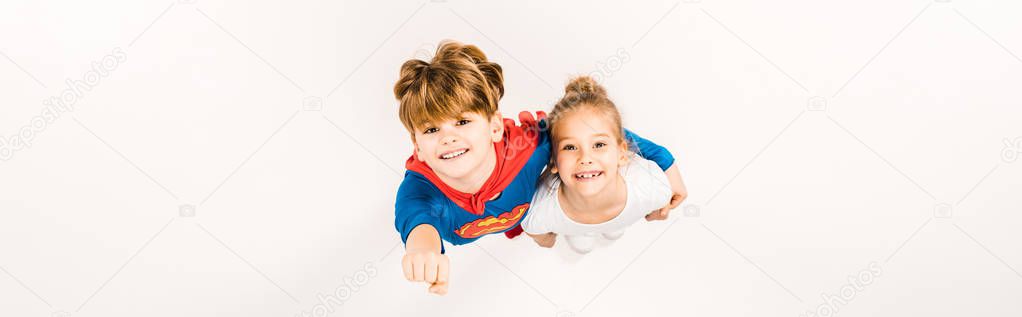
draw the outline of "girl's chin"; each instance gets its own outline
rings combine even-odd
[[[586,183],[572,183],[570,184],[565,184],[565,189],[583,198],[594,198],[599,195],[603,188],[602,184]]]

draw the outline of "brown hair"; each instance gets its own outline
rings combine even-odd
[[[590,76],[579,76],[572,79],[565,87],[565,94],[555,105],[553,109],[547,116],[547,127],[549,128],[552,148],[549,165],[538,180],[542,182],[551,178],[557,178],[550,169],[556,165],[557,144],[555,144],[559,121],[571,113],[582,110],[591,110],[606,116],[609,118],[614,129],[613,134],[616,141],[626,149],[636,152],[626,139],[622,124],[621,116],[615,104],[609,98],[605,88],[600,85]]]
[[[442,41],[430,63],[417,59],[408,60],[401,66],[399,79],[394,87],[395,98],[400,102],[399,117],[402,123],[414,137],[415,129],[424,125],[455,118],[464,112],[475,112],[489,119],[497,113],[499,101],[504,93],[502,69],[497,63],[489,62],[483,52],[474,45],[468,45],[453,41]]]

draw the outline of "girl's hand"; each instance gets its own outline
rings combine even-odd
[[[676,163],[665,171],[671,186],[673,193],[672,197],[668,205],[660,209],[647,214],[645,218],[647,221],[662,220],[666,220],[668,217],[671,210],[677,207],[687,198],[688,194],[687,189],[682,179]]]
[[[551,233],[542,234],[538,235],[529,234],[540,247],[551,248],[555,244],[556,240],[556,234],[551,232]]]

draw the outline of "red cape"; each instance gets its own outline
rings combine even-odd
[[[424,176],[442,191],[445,196],[464,209],[475,215],[482,215],[485,210],[485,203],[507,187],[530,158],[537,145],[540,132],[537,119],[530,113],[522,111],[519,115],[520,125],[516,125],[513,119],[503,118],[504,132],[503,140],[494,143],[497,164],[488,179],[476,193],[465,193],[452,188],[443,182],[428,165],[416,159],[415,152],[406,162],[406,169],[420,173]],[[545,117],[545,113],[541,111],[535,112],[541,121]]]

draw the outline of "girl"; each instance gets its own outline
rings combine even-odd
[[[605,90],[590,77],[582,76],[574,79],[567,86],[565,95],[556,105],[548,117],[551,140],[551,161],[533,198],[530,211],[522,222],[523,229],[542,247],[552,247],[557,234],[564,235],[572,249],[582,254],[591,252],[598,234],[612,240],[619,238],[627,227],[644,216],[647,220],[663,219],[658,209],[670,203],[678,203],[686,197],[672,197],[672,184],[677,184],[686,193],[678,170],[674,168],[663,171],[653,162],[634,155],[622,127],[620,115],[614,103],[608,98]]]

